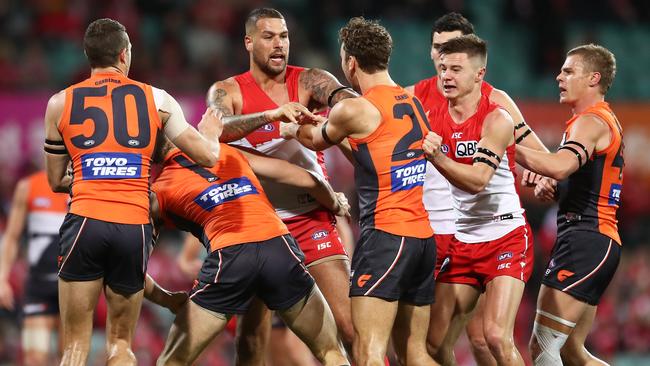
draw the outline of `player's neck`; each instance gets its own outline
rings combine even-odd
[[[286,78],[286,69],[280,73],[276,75],[270,75],[265,72],[261,69],[253,62],[251,62],[250,71],[253,78],[260,87],[265,90],[272,89],[272,87],[278,84],[285,84]]]
[[[127,77],[126,72],[123,68],[119,66],[113,65],[114,66],[102,67],[92,68],[91,71],[91,75],[93,75],[103,73],[115,73],[120,74]]]
[[[476,89],[469,93],[454,99],[449,99],[449,111],[450,115],[455,122],[460,124],[468,119],[475,114],[478,108],[480,101],[481,97],[481,93],[480,88],[476,88]]]
[[[387,70],[385,70],[370,74],[358,71],[357,72],[357,77],[359,82],[359,86],[362,94],[374,87],[379,85],[394,86],[398,86],[391,78]]]
[[[604,102],[604,95],[599,93],[595,93],[590,95],[586,95],[580,98],[573,104],[572,109],[574,114],[578,114],[583,112],[594,105],[600,102]]]

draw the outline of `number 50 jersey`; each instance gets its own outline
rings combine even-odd
[[[366,137],[358,139],[349,138],[355,161],[355,181],[359,199],[360,217],[360,225],[362,229],[377,229],[395,235],[419,238],[427,238],[433,235],[422,201],[423,185],[425,177],[426,163],[422,148],[422,141],[429,129],[427,118],[419,101],[399,86],[378,85],[369,90],[362,96],[379,110],[382,119],[376,130]]]
[[[64,110],[58,127],[73,164],[74,176],[71,192],[72,196],[70,213],[105,221],[124,224],[149,224],[149,181],[151,160],[157,136],[162,126],[157,111],[152,86],[132,80],[121,74],[108,72],[94,74],[88,79],[65,90],[66,96]]]

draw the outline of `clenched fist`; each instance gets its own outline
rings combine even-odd
[[[425,155],[428,160],[433,160],[437,155],[441,154],[440,149],[442,142],[442,138],[434,132],[428,132],[423,142],[422,148],[423,148]]]

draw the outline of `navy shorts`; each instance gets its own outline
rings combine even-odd
[[[49,275],[40,274],[38,275],[30,275],[25,282],[25,286],[24,303],[22,307],[22,312],[24,317],[43,315],[59,315],[58,294],[58,283],[55,272]]]
[[[59,277],[64,280],[71,281],[89,281],[103,278],[105,284],[115,291],[124,294],[136,293],[144,288],[145,277],[149,255],[152,249],[152,226],[148,224],[120,224],[103,221],[68,213],[60,229],[59,256]]]
[[[428,305],[434,302],[434,292],[435,282],[434,273],[436,265],[436,244],[433,237],[423,239],[399,236],[373,229],[367,229],[362,233],[352,259],[352,270],[350,292],[350,296],[371,296],[390,301],[403,301],[417,306]]]
[[[550,260],[544,275],[542,284],[569,294],[579,300],[594,306],[598,304],[602,295],[614,276],[620,260],[621,246],[608,236],[592,231],[567,231],[559,236],[552,251]]]
[[[304,256],[292,236],[287,234],[264,241],[234,245],[213,251],[206,258],[193,287],[190,293],[190,299],[203,308],[223,314],[242,314],[247,311],[253,296],[257,296],[272,310],[286,310],[310,293],[315,282],[303,264]]]

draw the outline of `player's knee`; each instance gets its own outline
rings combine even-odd
[[[337,327],[343,342],[347,345],[351,345],[353,342],[355,336],[355,332],[351,320],[344,320],[340,321],[337,321]]]
[[[136,358],[130,346],[130,342],[123,340],[119,339],[108,343],[107,348],[107,365],[136,365]]]
[[[514,346],[513,343],[512,334],[504,327],[496,323],[492,323],[485,328],[485,341],[488,347],[492,354],[505,354],[507,349],[512,346]]]
[[[562,365],[562,360],[560,354],[562,348],[568,337],[568,335],[548,327],[539,324],[535,321],[533,329],[533,332],[529,346],[532,358],[535,366],[543,366]]]
[[[428,352],[432,357],[436,356],[441,348],[441,343],[442,345],[443,338],[438,335],[435,335],[430,331],[428,335],[427,334],[426,347]]]
[[[490,349],[486,340],[483,334],[468,334],[469,343],[473,354],[481,354],[490,353]]]

